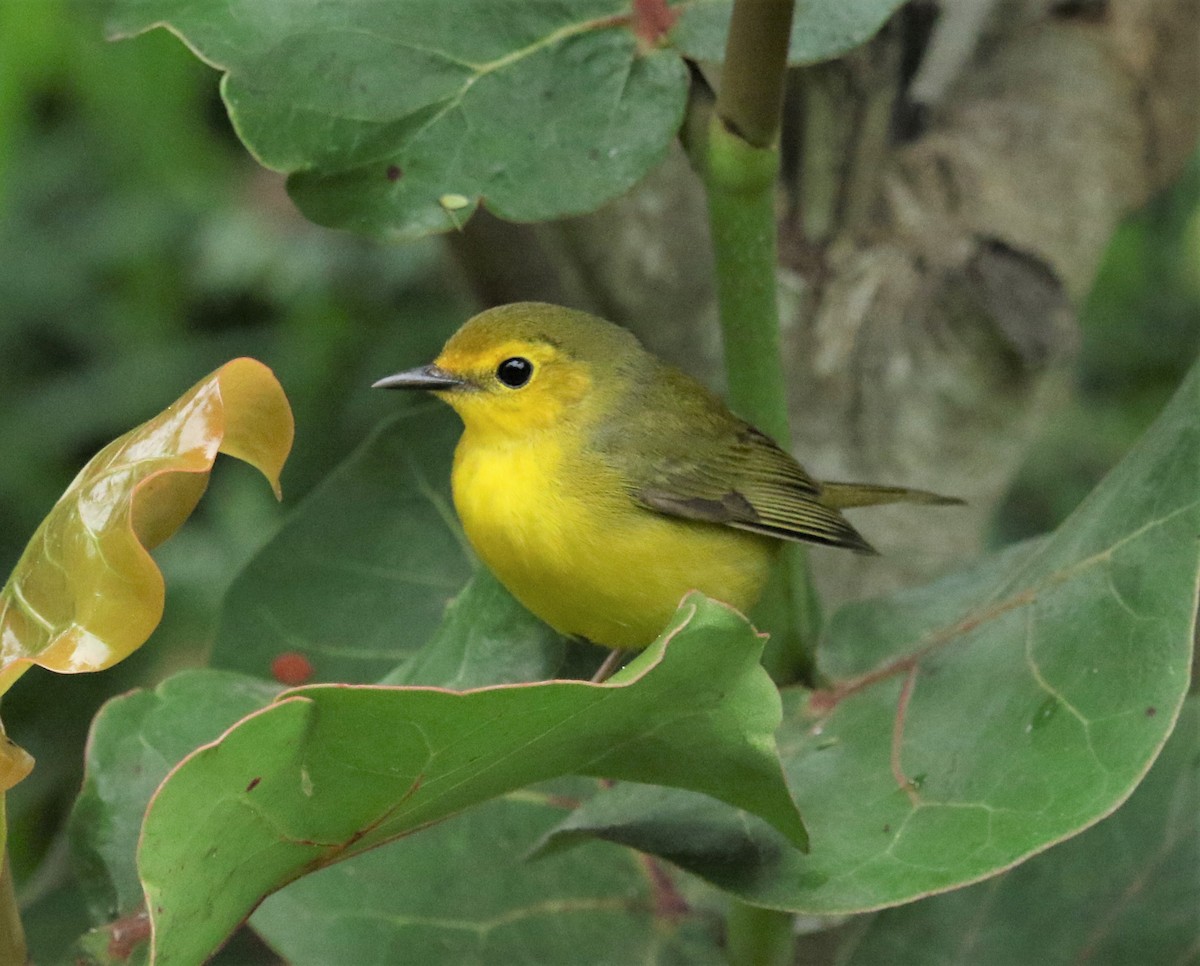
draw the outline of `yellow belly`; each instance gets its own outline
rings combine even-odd
[[[774,556],[775,540],[722,526],[676,519],[635,506],[610,468],[568,457],[544,437],[536,444],[477,445],[467,432],[456,450],[453,477],[454,502],[467,536],[479,556],[518,600],[558,631],[610,647],[642,649],[657,637],[688,590],[697,589],[744,611],[757,601]]]

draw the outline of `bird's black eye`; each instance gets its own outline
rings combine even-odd
[[[497,368],[496,373],[497,378],[505,385],[514,389],[524,386],[532,376],[533,370],[533,364],[527,359],[520,357],[512,357],[501,362]]]

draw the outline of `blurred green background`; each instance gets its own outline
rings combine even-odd
[[[280,177],[257,167],[232,133],[216,90],[216,76],[163,30],[119,45],[103,43],[98,19],[67,0],[0,0],[0,440],[0,570],[7,575],[31,533],[83,463],[104,443],[149,417],[218,365],[237,355],[253,355],[274,368],[292,401],[298,425],[296,448],[284,475],[285,507],[276,506],[265,483],[250,468],[224,460],[195,518],[156,554],[169,586],[166,617],[153,645],[106,674],[63,678],[34,669],[3,701],[7,731],[39,759],[33,775],[10,795],[11,849],[34,950],[46,960],[85,927],[82,908],[71,893],[61,822],[78,788],[87,723],[103,699],[205,658],[224,588],[291,506],[394,407],[394,400],[366,391],[372,379],[427,357],[473,308],[440,241],[390,248],[310,226],[290,206]],[[1200,350],[1200,155],[1178,185],[1120,228],[1084,310],[1083,341],[1073,399],[1054,415],[993,527],[999,544],[1051,528],[1069,512],[1148,424]]]
[[[295,449],[283,476],[285,503],[278,506],[261,476],[236,460],[221,460],[207,497],[186,527],[155,553],[169,588],[165,618],[152,645],[103,675],[60,676],[34,668],[3,701],[7,732],[38,759],[33,775],[9,796],[10,846],[32,951],[46,963],[87,927],[81,903],[71,894],[63,820],[79,787],[86,730],[97,707],[109,697],[204,660],[216,629],[219,602],[231,578],[272,533],[285,512],[395,407],[396,397],[367,391],[371,381],[431,354],[471,309],[439,241],[390,249],[310,225],[292,208],[280,177],[257,166],[234,135],[218,95],[215,74],[164,31],[123,43],[104,43],[98,14],[65,0],[0,0],[0,439],[7,441],[0,465],[0,570],[7,575],[31,534],[82,465],[101,445],[158,412],[211,370],[239,354],[253,356],[273,367],[292,401],[298,428]],[[225,960],[243,961],[235,946]]]

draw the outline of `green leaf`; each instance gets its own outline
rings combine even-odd
[[[563,664],[566,642],[561,636],[529,612],[485,568],[476,571],[461,593],[447,607],[441,624],[431,640],[407,662],[378,683],[390,685],[423,685],[443,687],[458,691],[495,684],[537,681],[554,677]]]
[[[571,3],[513,0],[406,0],[366,4],[352,0],[332,0],[318,4],[271,0],[196,3],[191,0],[111,0],[110,34],[126,37],[163,24],[181,36],[200,57],[225,73],[221,88],[231,117],[243,141],[264,165],[290,174],[289,191],[306,215],[319,223],[397,239],[456,229],[480,203],[511,221],[541,220],[589,211],[628,189],[661,160],[682,119],[688,71],[675,51],[640,46],[631,27],[628,0],[575,0]]]
[[[146,805],[171,768],[199,745],[212,741],[241,718],[267,704],[281,689],[277,686],[221,671],[191,670],[178,673],[152,691],[140,690],[109,700],[94,717],[87,747],[85,779],[70,819],[70,838],[75,867],[94,922],[101,923],[135,912],[143,905],[143,895],[135,863],[135,850]]]
[[[70,876],[62,876],[58,885],[22,901],[21,920],[27,942],[27,952],[31,963],[69,963],[73,966],[82,966],[67,956],[73,940],[88,929],[88,918],[82,893],[76,882]],[[27,896],[33,891],[26,888]]]
[[[93,721],[87,752],[85,780],[70,820],[72,851],[77,874],[84,888],[93,923],[105,925],[87,941],[99,950],[113,937],[112,919],[134,916],[145,903],[134,859],[143,817],[152,794],[171,769],[198,746],[214,740],[238,720],[270,703],[280,686],[224,671],[192,670],[174,676],[153,691],[136,691],[108,702]],[[448,609],[439,631],[388,684],[438,684],[458,689],[507,681],[550,678],[562,660],[563,642],[556,634],[522,608],[486,571],[478,571]],[[117,924],[118,929],[131,934],[131,926]]]
[[[657,963],[718,964],[725,961],[715,942],[713,923],[688,913],[665,871],[627,850],[594,843],[562,856],[527,862],[528,847],[571,807],[575,796],[591,794],[595,782],[579,779],[517,792],[483,805],[442,824],[301,879],[265,901],[250,923],[293,966],[319,966],[416,961],[433,966],[458,966],[463,963]]]
[[[236,578],[225,599],[212,664],[264,677],[271,674],[272,662],[282,654],[299,654],[311,664],[317,681],[376,681],[427,642],[439,626],[446,602],[461,589],[472,570],[472,558],[455,517],[448,490],[450,463],[460,424],[449,408],[432,401],[414,405],[379,429],[293,511],[280,531]]]
[[[798,0],[794,15],[788,55],[788,64],[799,65],[816,63],[837,58],[871,39],[905,0]],[[696,60],[722,62],[733,4],[732,0],[684,0],[672,7],[681,14],[670,34],[670,41],[686,56]]]
[[[558,682],[494,687],[463,693],[440,690],[319,685],[286,692],[270,707],[245,719],[220,739],[185,759],[159,788],[144,822],[138,861],[154,927],[156,963],[190,963],[202,960],[265,895],[303,874],[436,822],[459,810],[534,782],[569,773],[672,784],[705,792],[765,817],[795,844],[804,845],[805,831],[784,783],[771,737],[778,723],[778,693],[759,664],[763,642],[740,615],[697,594],[686,599],[673,627],[609,683]]]
[[[897,904],[994,875],[1092,824],[1117,809],[1145,774],[1175,723],[1188,683],[1200,570],[1200,372],[1197,367],[1141,442],[1054,535],[985,560],[974,569],[920,589],[846,608],[834,618],[825,641],[822,670],[833,683],[828,692],[785,692],[785,718],[777,739],[789,778],[812,834],[813,852],[801,857],[765,825],[704,800],[677,792],[618,787],[585,804],[557,833],[560,844],[589,833],[664,856],[754,904],[814,913],[853,912]]]
[[[883,966],[912,962],[938,966],[960,963],[1193,963],[1200,940],[1200,874],[1200,779],[1200,704],[1190,698],[1170,740],[1142,784],[1116,814],[1077,837],[988,882],[892,910],[875,917],[846,962],[847,966]]]

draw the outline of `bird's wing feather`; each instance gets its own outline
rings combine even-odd
[[[635,502],[650,510],[682,518],[717,523],[786,540],[813,542],[873,553],[871,546],[839,512],[820,501],[821,487],[775,441],[730,413],[704,387],[663,366],[622,422],[625,432],[608,434],[596,442],[625,477],[628,491]],[[662,387],[668,394],[660,406],[656,397]],[[687,433],[671,431],[677,425],[689,427]]]
[[[726,446],[709,448],[680,458],[668,458],[655,463],[651,475],[630,489],[635,500],[648,508],[680,517],[724,524],[786,540],[813,542],[873,553],[869,544],[838,511],[819,502],[820,488],[796,462],[767,437],[746,424]]]

